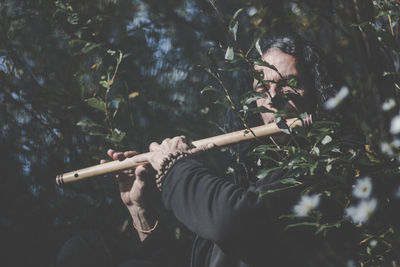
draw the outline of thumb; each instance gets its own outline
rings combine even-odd
[[[189,150],[190,154],[198,154],[212,149],[216,147],[217,146],[213,143],[210,143],[206,144],[193,148]]]

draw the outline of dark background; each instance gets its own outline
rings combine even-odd
[[[397,114],[398,107],[389,111],[382,111],[382,102],[393,97],[398,104],[399,34],[399,1],[280,0],[260,1],[255,0],[207,1],[196,0],[130,1],[98,0],[89,1],[13,0],[0,0],[0,9],[0,245],[1,265],[8,266],[53,266],[57,252],[62,244],[74,234],[90,229],[96,229],[124,239],[135,238],[128,223],[128,214],[121,204],[115,181],[110,177],[100,177],[60,187],[55,186],[55,174],[96,164],[100,159],[105,157],[107,148],[145,150],[150,142],[177,135],[184,134],[195,140],[222,133],[228,124],[223,90],[200,93],[205,86],[219,84],[204,69],[215,61],[223,65],[226,46],[248,50],[255,39],[278,32],[295,32],[313,42],[323,53],[339,85],[347,85],[351,93],[351,104],[346,114],[364,134],[372,147],[379,150],[381,142],[391,142],[393,137],[388,131],[391,118]],[[224,71],[223,78],[235,99],[250,87],[245,72],[237,70]],[[227,31],[231,17],[240,8],[245,8],[238,16],[238,40],[235,44]],[[112,84],[107,89],[100,84],[114,73],[119,51],[124,55]]]

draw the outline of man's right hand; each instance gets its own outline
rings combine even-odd
[[[147,165],[141,165],[133,169],[126,170],[117,174],[116,175],[119,185],[121,199],[124,204],[128,207],[134,206],[143,208],[147,205],[146,198],[146,190],[147,192],[150,181],[146,181],[148,169]],[[114,150],[110,149],[107,152],[108,156],[113,160],[123,160],[134,156],[139,154],[135,151],[118,152]],[[108,161],[102,159],[100,163],[105,163]]]
[[[147,175],[148,169],[147,165],[141,165],[133,169],[126,170],[116,175],[119,185],[121,200],[127,207],[131,215],[135,227],[138,231],[139,238],[143,241],[153,230],[149,231],[149,229],[154,229],[157,225],[156,215],[151,211],[149,211],[149,204],[152,200],[150,194],[152,182]],[[110,158],[114,160],[123,160],[139,154],[135,151],[117,152],[111,149],[106,152]],[[101,163],[106,163],[108,160],[101,160]]]

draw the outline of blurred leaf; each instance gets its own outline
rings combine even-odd
[[[208,91],[212,91],[216,92],[220,91],[218,89],[212,86],[207,86],[203,88],[200,93],[202,94]]]
[[[109,140],[114,143],[118,143],[122,142],[126,135],[126,133],[124,132],[119,131],[121,130],[114,128],[111,137],[110,136]]]
[[[267,67],[273,70],[278,71],[276,67],[273,65],[269,64],[269,63],[262,60],[261,60],[258,59],[254,61],[254,65],[263,66]]]
[[[233,35],[234,40],[236,41],[237,39],[238,21],[237,20],[233,26],[229,28],[230,31]]]
[[[297,88],[298,84],[297,79],[295,78],[291,78],[286,80],[287,85],[293,88]]]
[[[266,177],[267,175],[273,171],[275,171],[281,169],[281,167],[273,167],[275,168],[264,169],[258,172],[257,177],[258,179],[262,179]]]
[[[228,60],[233,60],[234,58],[234,52],[233,47],[231,47],[229,46],[226,51],[225,55],[225,59]]]
[[[93,97],[85,100],[88,104],[90,106],[101,111],[106,112],[106,105],[104,101],[96,97],[97,98]]]
[[[82,53],[87,53],[98,47],[102,46],[102,44],[98,43],[93,43],[87,42],[89,43],[86,43],[84,47],[81,50]]]
[[[129,94],[128,98],[131,99],[135,98],[135,97],[139,96],[139,92],[133,92]]]
[[[263,55],[259,42],[261,40],[258,39],[255,44],[255,46],[259,55],[262,57]]]
[[[396,75],[400,75],[400,72],[384,72],[383,74],[384,78],[385,76]]]
[[[293,178],[286,178],[278,181],[281,183],[284,184],[302,184],[302,183]]]
[[[276,124],[282,132],[286,134],[290,134],[291,133],[290,129],[286,123],[286,121],[285,120],[281,118],[277,118],[276,120]]]
[[[234,14],[231,21],[232,23],[232,21],[237,19],[238,16],[244,9],[245,8],[241,8],[237,10]]]
[[[67,19],[69,23],[74,25],[78,24],[79,18],[77,13],[73,13],[69,15]]]
[[[300,223],[290,224],[284,229],[286,230],[294,227],[307,226],[311,226],[315,227],[319,226],[319,224],[314,222],[302,222]]]
[[[332,140],[332,138],[328,135],[327,135],[322,139],[321,143],[324,145],[325,145],[331,142]]]
[[[102,87],[107,88],[109,87],[109,83],[107,81],[103,80],[102,80],[100,81],[99,82],[99,83]]]

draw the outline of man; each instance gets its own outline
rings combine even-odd
[[[152,166],[144,165],[117,175],[122,200],[130,212],[133,225],[143,243],[142,249],[147,255],[155,248],[155,253],[163,250],[168,242],[161,242],[157,235],[161,235],[163,225],[159,220],[157,213],[151,207],[150,190],[154,183],[154,178],[146,174],[151,166],[157,172],[157,185],[161,192],[161,199],[166,209],[170,210],[181,223],[196,234],[189,266],[196,267],[217,267],[290,266],[318,266],[318,241],[312,235],[306,239],[297,233],[287,232],[279,219],[280,215],[292,213],[292,207],[300,196],[296,190],[259,197],[260,193],[279,186],[279,180],[288,176],[287,172],[277,171],[247,187],[242,187],[223,178],[217,177],[195,159],[194,155],[213,148],[213,143],[197,148],[191,147],[183,136],[163,140],[162,144],[152,143],[149,148],[150,154],[137,155],[137,160],[149,162]],[[310,46],[299,38],[285,37],[266,39],[261,45],[262,59],[277,68],[275,69],[265,66],[255,66],[255,70],[262,74],[260,79],[254,79],[253,86],[254,90],[266,95],[255,103],[272,111],[277,111],[274,101],[280,97],[287,98],[286,104],[278,108],[293,112],[307,112],[315,115],[321,113],[319,108],[328,96],[323,69],[318,56]],[[164,267],[168,265],[167,257],[179,257],[171,251],[172,255],[146,257],[144,262],[135,260],[128,266],[161,266],[159,260],[166,256]],[[121,152],[109,150],[107,154],[114,160],[119,160],[136,155],[135,151]],[[261,113],[262,121],[266,124],[274,122],[274,113]],[[282,134],[272,137],[277,145],[284,144],[289,141],[287,136]],[[296,86],[288,85],[289,79],[296,80]]]
[[[279,225],[278,216],[289,212],[299,195],[292,193],[288,195],[261,198],[257,195],[264,190],[271,188],[285,175],[279,171],[249,188],[243,188],[221,178],[215,176],[191,156],[198,153],[212,148],[214,144],[192,149],[184,137],[175,137],[171,139],[165,139],[161,144],[152,143],[148,149],[153,153],[137,156],[138,161],[148,161],[159,176],[158,182],[165,207],[173,212],[177,219],[197,235],[192,252],[191,267],[202,266],[291,266],[309,264],[307,246],[312,244],[302,245],[284,232]],[[263,44],[262,59],[275,67],[278,70],[265,66],[255,66],[255,70],[261,73],[264,81],[254,79],[253,88],[258,92],[264,93],[265,97],[257,100],[257,106],[262,106],[273,111],[278,110],[273,104],[273,99],[277,96],[289,97],[285,109],[290,111],[316,113],[316,109],[327,96],[321,87],[322,72],[314,71],[320,63],[311,47],[298,39],[283,37],[269,40]],[[148,166],[140,166],[135,171],[135,177],[120,176],[121,196],[131,213],[134,225],[141,239],[145,240],[158,225],[157,216],[146,209],[146,204],[144,187],[152,181],[143,178]],[[117,152],[110,150],[107,154],[115,160],[133,156],[135,152]],[[274,112],[260,114],[264,124],[274,123]],[[288,141],[288,137],[282,134],[273,138],[279,145]],[[289,86],[286,82],[290,79],[296,80],[297,87]]]

